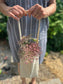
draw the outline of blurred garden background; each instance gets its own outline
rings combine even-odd
[[[63,84],[63,0],[56,0],[57,4],[57,9],[55,13],[51,16],[48,17],[49,21],[48,35],[47,40],[47,48],[46,52],[47,51],[45,56],[44,59],[43,63],[40,65],[39,70],[39,77],[37,78],[37,82],[40,82],[44,80],[59,78],[61,80],[62,84]],[[9,83],[12,84],[19,84],[18,82],[22,81],[20,80],[20,76],[19,75],[17,76],[18,73],[17,68],[17,63],[16,65],[11,63],[12,64],[8,64],[10,63],[11,60],[12,62],[12,57],[13,57],[10,50],[8,42],[7,28],[5,27],[7,27],[7,23],[8,17],[4,16],[1,12],[0,15],[0,84],[3,84],[4,81],[5,84],[10,84],[7,82],[9,81],[13,83]],[[57,84],[58,84],[60,84],[59,81],[58,79],[58,81],[56,80]],[[2,71],[3,67],[4,66],[4,71]],[[6,60],[4,63],[3,60],[6,59]],[[52,84],[55,84],[54,82],[54,80]],[[27,80],[28,83],[30,80]],[[5,63],[7,65],[4,65]],[[5,69],[6,66],[6,71]],[[42,84],[44,83],[39,83]],[[46,82],[45,84],[47,84]],[[5,79],[7,80],[4,80]],[[18,81],[15,81],[16,80]]]
[[[54,15],[53,13],[53,15],[49,17],[49,23],[48,36],[47,48],[47,52],[49,52],[51,50],[56,52],[60,52],[61,51],[62,53],[63,47],[63,1],[59,0],[57,0],[57,9],[55,13]],[[0,13],[0,39],[3,39],[1,40],[6,39],[8,42],[8,38],[6,26],[8,17],[7,17]]]

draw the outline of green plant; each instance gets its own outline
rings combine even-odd
[[[47,51],[45,54],[45,57],[47,57],[48,53]]]
[[[61,50],[60,53],[61,54],[63,55],[63,50]]]
[[[0,39],[6,39],[7,37],[7,30],[6,29],[7,17],[5,16],[1,13],[0,14]]]
[[[47,47],[47,51],[53,50],[54,51],[61,51],[59,50],[63,49],[63,2],[60,1],[62,0],[57,0],[57,9],[55,13],[51,16],[49,18],[49,22],[50,22],[49,26],[48,35],[48,40]]]

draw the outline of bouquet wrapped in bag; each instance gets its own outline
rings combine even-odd
[[[41,52],[40,51],[40,47],[37,41],[38,40],[34,38],[30,38],[30,36],[23,36],[21,40],[18,42],[20,47],[18,53],[19,58],[20,58],[25,61],[25,63],[33,62],[35,56],[40,56]]]
[[[18,42],[19,46],[18,53],[19,58],[25,62],[27,64],[31,62],[32,63],[34,59],[34,57],[40,56],[41,52],[41,47],[39,46],[39,42],[38,38],[39,38],[40,24],[40,20],[39,19],[39,24],[38,29],[37,38],[32,38],[32,36],[30,35],[26,36],[22,36],[20,28],[20,22],[18,22],[19,26],[20,36],[20,40]],[[36,60],[38,59],[37,57]]]

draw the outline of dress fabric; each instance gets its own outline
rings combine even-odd
[[[17,43],[17,40],[18,42],[20,38],[19,37],[19,33],[18,24],[17,20],[14,19],[10,17],[8,19],[7,26],[7,30],[9,42],[10,47],[13,57],[14,62],[20,62],[20,60],[17,54],[17,53],[19,46]],[[22,37],[24,35],[28,36],[26,35],[32,34],[32,37],[36,38],[37,37],[38,25],[38,20],[32,16],[31,17],[27,16],[23,16],[20,20],[20,22],[22,33]],[[41,64],[42,63],[46,52],[46,49],[47,45],[46,47],[47,43],[47,32],[49,25],[49,23],[48,18],[44,18],[40,20],[40,28],[39,41],[39,45],[40,43],[42,53],[39,58],[39,64]],[[44,7],[48,7],[47,6],[49,0],[5,0],[5,3],[9,6],[11,7],[15,5],[19,5],[23,7],[23,8],[27,10],[28,9],[32,6],[38,3],[39,4]]]

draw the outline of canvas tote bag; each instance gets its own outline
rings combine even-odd
[[[25,64],[23,60],[20,59],[20,75],[21,77],[25,77],[29,78],[38,77],[39,67],[39,56],[37,57],[35,57],[33,61],[33,63],[31,63]],[[20,39],[22,36],[21,28],[20,24],[20,20],[19,19],[18,24],[19,29]],[[40,19],[39,21],[38,30],[37,35],[37,39],[39,39],[39,35],[40,27]],[[38,58],[38,60],[35,59]]]

